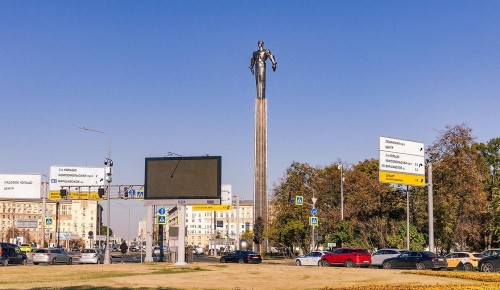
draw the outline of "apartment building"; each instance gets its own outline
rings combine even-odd
[[[45,241],[51,246],[59,244],[66,246],[69,244],[69,240],[81,238],[83,239],[87,247],[91,247],[93,240],[87,235],[91,230],[95,236],[99,234],[100,225],[102,225],[102,207],[96,200],[64,200],[58,201],[46,200],[46,217],[52,217],[52,226],[45,226]],[[11,238],[16,238],[15,242],[30,243],[35,243],[41,246],[43,241],[42,226],[42,207],[42,199],[0,199],[0,236],[2,242],[12,242]]]

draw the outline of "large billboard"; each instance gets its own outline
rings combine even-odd
[[[42,190],[41,179],[41,174],[0,174],[0,198],[13,199],[19,198],[20,199],[40,199]]]
[[[164,202],[170,201],[170,204],[220,204],[221,196],[221,156],[201,156],[199,157],[166,157],[146,158],[145,163],[145,189],[144,194],[145,204],[156,204],[151,200],[156,200],[161,203],[168,204]]]
[[[105,167],[81,167],[59,166],[51,166],[50,171],[50,182],[48,199],[60,199],[60,189],[66,189],[68,193],[68,198],[73,199],[101,199],[98,194],[98,188],[105,186]]]

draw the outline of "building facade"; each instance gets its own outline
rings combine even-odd
[[[84,240],[86,247],[91,247],[94,242],[88,234],[92,231],[93,237],[100,234],[99,230],[102,224],[102,207],[96,200],[64,200],[58,201],[46,200],[46,217],[52,217],[52,226],[45,226],[45,241],[48,246],[62,245],[68,247],[69,245],[69,240],[82,238]],[[40,248],[43,244],[44,236],[42,232],[42,225],[45,221],[42,218],[42,199],[0,199],[0,236],[2,242],[29,243],[36,243]],[[29,225],[25,221],[33,221]]]

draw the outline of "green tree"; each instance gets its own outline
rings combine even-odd
[[[406,222],[400,222],[395,232],[387,236],[387,247],[394,248],[403,249],[407,249],[407,227]],[[419,231],[415,225],[410,224],[410,232],[409,230],[410,238],[410,249],[417,251],[424,250],[427,244],[426,237],[423,233]]]
[[[488,176],[484,183],[487,194],[487,199],[488,203],[487,208],[483,217],[484,223],[486,226],[483,231],[484,247],[489,248],[494,244],[498,245],[500,233],[500,138],[495,138],[488,141],[487,144],[482,143],[476,144],[476,148],[482,155]]]
[[[453,248],[463,249],[481,249],[481,239],[479,233],[483,232],[482,218],[487,208],[487,197],[483,185],[485,174],[483,161],[478,151],[473,148],[474,140],[471,129],[463,125],[448,126],[441,132],[439,138],[428,148],[429,160],[433,165],[434,210],[435,222],[435,230],[437,245],[448,251]]]
[[[107,235],[107,226],[103,225],[101,225],[100,231],[101,235]],[[109,231],[109,235],[112,236],[113,236],[113,231],[110,227]]]

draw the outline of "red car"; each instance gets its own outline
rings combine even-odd
[[[329,266],[334,265],[334,266],[357,267],[369,267],[371,263],[371,256],[367,249],[359,248],[340,248],[335,250],[331,253],[324,254],[319,263],[323,266]]]

